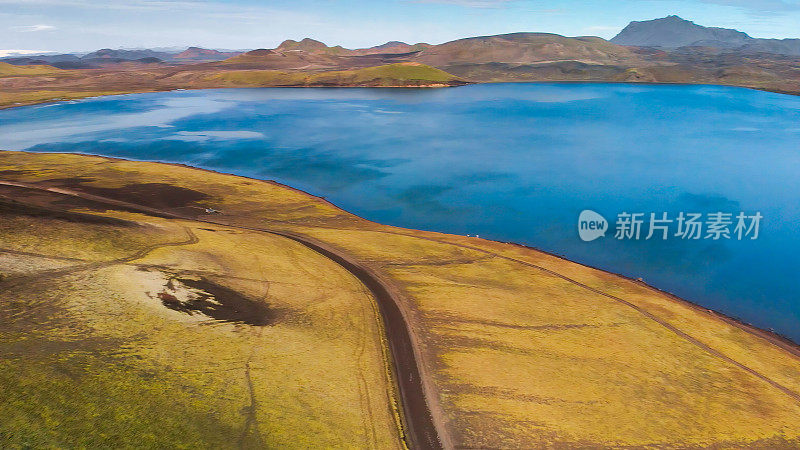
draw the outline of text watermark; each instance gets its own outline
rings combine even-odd
[[[614,225],[614,238],[618,240],[666,240],[672,238],[687,240],[699,240],[704,239],[715,240],[728,239],[743,240],[748,239],[753,240],[758,239],[762,217],[760,211],[750,214],[743,212],[736,213],[726,212],[699,213],[695,212],[680,212],[671,216],[668,212],[654,213],[636,213],[622,212],[617,215]],[[585,210],[580,213],[578,224],[578,232],[581,239],[588,242],[605,236],[610,224],[602,215],[590,210]]]

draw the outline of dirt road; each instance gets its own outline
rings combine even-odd
[[[40,186],[33,184],[0,180],[0,185],[11,186],[42,191],[71,196],[95,202],[103,203],[156,216],[198,222],[267,233],[284,237],[299,243],[337,263],[361,281],[373,295],[380,309],[392,358],[394,375],[396,382],[401,405],[405,439],[408,447],[414,449],[437,449],[444,448],[429,407],[408,326],[400,310],[394,288],[390,286],[367,267],[360,264],[354,259],[322,243],[304,236],[273,230],[232,225],[221,222],[194,218],[180,215],[158,209],[68,189]],[[125,261],[116,260],[79,267],[86,271],[95,265],[114,264]],[[55,272],[68,272],[64,270]]]

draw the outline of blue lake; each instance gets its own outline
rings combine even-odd
[[[0,148],[12,150],[79,152],[145,160],[177,162],[258,178],[276,180],[327,198],[348,211],[382,223],[525,243],[584,263],[637,278],[687,299],[800,340],[800,97],[727,87],[590,84],[488,84],[446,89],[256,89],[189,91],[108,97],[0,111]],[[758,239],[685,240],[675,236],[677,224],[672,222],[669,239],[646,239],[650,212],[673,219],[680,213],[732,213],[732,233],[738,212],[762,215]],[[611,229],[603,238],[587,243],[578,238],[578,215],[587,208],[605,216]],[[614,228],[619,213],[645,213],[641,239],[614,239]]]

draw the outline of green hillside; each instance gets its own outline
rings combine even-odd
[[[0,77],[17,76],[51,75],[56,74],[65,73],[65,71],[46,65],[41,65],[19,66],[6,63],[0,61]]]
[[[414,63],[398,63],[360,69],[309,73],[305,72],[288,72],[273,70],[251,70],[229,71],[208,76],[207,80],[234,86],[416,86],[439,85],[452,85],[465,84],[460,79],[444,71],[425,65]]]

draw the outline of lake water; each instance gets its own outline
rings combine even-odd
[[[727,87],[588,84],[489,84],[446,89],[257,89],[192,91],[118,96],[0,111],[0,148],[12,150],[79,152],[145,160],[177,162],[263,179],[274,179],[327,198],[348,211],[382,223],[525,243],[594,266],[637,278],[687,299],[800,340],[800,97]],[[761,213],[758,239],[685,240],[674,236],[677,224],[673,222],[669,240],[646,239],[650,212],[676,219],[678,213],[731,213],[735,215]],[[606,217],[612,230],[593,242],[584,242],[577,236],[578,214],[588,208]],[[641,239],[614,239],[614,227],[619,213],[645,213]]]

